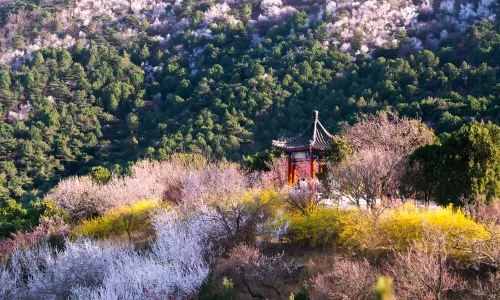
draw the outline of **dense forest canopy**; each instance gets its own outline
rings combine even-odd
[[[61,179],[74,175],[87,174],[94,166],[104,166],[116,174],[126,173],[132,163],[140,159],[166,160],[174,152],[201,153],[235,161],[269,148],[271,139],[299,133],[307,125],[312,109],[319,109],[322,122],[330,132],[337,133],[345,122],[354,123],[356,114],[395,111],[404,116],[421,118],[438,134],[455,131],[472,120],[499,122],[500,82],[498,76],[500,62],[499,7],[495,1],[414,0],[371,1],[245,0],[220,1],[202,0],[165,1],[155,0],[127,1],[49,1],[4,1],[1,6],[0,51],[0,209],[0,224],[3,234],[29,226],[43,207],[34,204]]]

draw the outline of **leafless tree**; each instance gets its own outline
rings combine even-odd
[[[365,200],[368,207],[374,208],[377,199],[383,195],[394,191],[398,183],[399,173],[393,172],[398,170],[392,167],[398,162],[395,156],[392,152],[387,152],[376,149],[363,149],[348,157],[345,161],[334,167],[330,179],[330,183],[334,190],[338,191],[339,195],[347,197],[352,203],[358,206],[360,205],[360,200]]]
[[[289,205],[293,209],[299,211],[302,215],[307,215],[319,205],[321,199],[318,195],[322,192],[322,184],[318,180],[314,179],[308,182],[306,181],[303,187],[295,187],[297,186],[282,188],[282,197],[283,201]]]
[[[345,299],[372,299],[374,286],[377,278],[377,270],[369,264],[366,260],[362,260],[342,258],[336,258],[333,266],[331,270],[312,279],[312,292],[311,297],[315,300],[326,299],[330,300]]]
[[[369,116],[364,114],[358,117],[358,123],[352,126],[345,125],[342,129],[340,134],[354,151],[341,163],[330,163],[329,168],[331,172],[328,182],[332,191],[337,191],[340,196],[345,196],[354,204],[359,205],[361,199],[365,200],[368,206],[374,206],[377,198],[383,199],[387,195],[393,195],[397,194],[402,184],[402,179],[406,169],[408,156],[418,147],[432,142],[435,135],[418,120],[401,117],[394,113]]]
[[[266,256],[262,254],[258,248],[246,245],[239,245],[230,251],[228,259],[221,259],[217,265],[216,269],[217,277],[227,276],[232,279],[235,284],[240,285],[245,288],[252,297],[257,298],[264,299],[268,298],[281,299],[282,295],[276,286],[276,280],[278,276],[285,272],[285,265],[282,259],[282,255],[272,256]]]
[[[407,157],[417,148],[422,145],[432,143],[434,139],[434,134],[428,127],[418,119],[414,119],[400,116],[396,113],[380,113],[375,115],[359,115],[356,124],[352,126],[344,125],[340,134],[347,139],[348,143],[356,150],[367,149],[379,149],[383,151],[392,152],[401,157]]]
[[[428,238],[427,241],[420,244],[414,244],[411,250],[407,253],[395,252],[393,256],[385,263],[384,268],[387,273],[394,279],[396,294],[403,299],[444,299],[450,293],[465,289],[467,285],[466,281],[453,271],[449,263],[448,256],[444,244],[444,238],[440,236],[434,236],[434,238]]]
[[[496,225],[492,223],[483,225],[487,234],[486,237],[479,236],[475,239],[463,239],[459,233],[455,238],[457,242],[453,243],[451,247],[471,255],[474,263],[478,265],[486,266],[492,269],[496,270],[500,269],[500,228]]]
[[[486,205],[479,205],[477,209],[476,216],[477,219],[482,222],[486,224],[493,223],[499,225],[500,225],[500,200],[498,199],[493,199]]]
[[[478,279],[475,286],[472,290],[474,295],[482,298],[480,299],[491,300],[496,300],[500,299],[500,272],[494,273],[488,273],[488,279],[484,280]]]

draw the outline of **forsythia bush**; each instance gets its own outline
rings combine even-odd
[[[151,217],[150,215],[153,210],[159,207],[158,201],[152,200],[143,200],[131,206],[126,206],[110,211],[99,217],[89,220],[85,220],[78,226],[72,230],[72,236],[81,236],[105,239],[113,235],[121,235],[127,232],[127,228],[129,228],[129,232],[133,232],[145,230],[151,226]]]
[[[291,241],[300,243],[307,242],[311,247],[335,245],[351,253],[368,252],[379,253],[393,250],[404,251],[408,250],[415,241],[423,241],[431,235],[435,236],[442,236],[445,243],[450,246],[459,247],[480,239],[487,239],[489,235],[483,225],[466,216],[462,210],[455,210],[451,206],[443,209],[433,209],[423,210],[411,205],[406,205],[399,208],[387,210],[378,216],[356,210],[340,210],[324,208],[317,209],[308,216],[296,215],[290,215],[290,232],[289,236]],[[461,254],[455,252],[456,256]]]
[[[420,210],[414,206],[408,205],[394,210],[390,210],[382,216],[377,226],[377,233],[380,238],[381,247],[387,247],[390,245],[398,250],[407,250],[413,241],[424,239],[426,234],[441,235],[448,244],[452,244],[458,246],[462,243],[467,243],[476,239],[481,239],[488,238],[488,234],[485,230],[483,225],[478,223],[466,216],[462,210],[455,210],[450,206],[446,208],[442,209]]]
[[[290,239],[296,242],[305,243],[312,247],[332,245],[337,239],[341,231],[341,220],[350,212],[331,209],[321,207],[311,212],[309,215],[305,215],[297,213],[289,215],[290,221]]]
[[[346,214],[345,216],[341,221],[342,230],[339,235],[338,246],[344,249],[348,252],[357,252],[366,249],[372,249],[376,252],[377,235],[375,232],[377,226],[375,217],[370,214],[365,214],[356,210],[352,210],[350,214]]]

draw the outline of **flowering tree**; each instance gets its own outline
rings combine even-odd
[[[359,206],[360,200],[364,198],[369,206],[374,205],[377,197],[382,198],[387,194],[397,194],[402,184],[401,180],[406,171],[408,157],[419,146],[431,143],[434,138],[433,132],[418,120],[411,119],[393,114],[386,115],[380,114],[372,116],[363,116],[358,119],[358,123],[352,126],[345,125],[342,129],[340,134],[352,151],[339,162],[329,162],[328,167],[330,171],[328,182],[330,189],[339,197],[346,196],[353,203]]]
[[[279,22],[292,15],[297,11],[294,7],[290,6],[283,6],[283,2],[280,0],[262,0],[260,6],[263,13],[258,16],[258,21],[265,23]]]
[[[284,187],[288,184],[288,173],[287,158],[276,158],[271,161],[266,163],[266,165],[270,170],[261,174],[262,185],[266,188],[271,188],[280,189]],[[310,165],[305,161],[298,161],[296,164],[296,177],[299,179],[310,179]],[[319,171],[318,168],[319,167],[316,163],[315,167],[315,171]]]
[[[206,24],[210,24],[217,20],[227,20],[231,22],[231,23],[235,23],[238,22],[233,16],[229,15],[229,13],[231,9],[227,3],[224,3],[220,4],[216,4],[208,9],[204,14],[204,21]]]
[[[328,1],[326,5],[326,10],[333,14],[335,21],[327,25],[328,29],[331,33],[339,36],[340,49],[346,52],[351,51],[359,53],[366,53],[386,43],[395,43],[393,35],[398,27],[407,26],[417,17],[417,7],[410,1],[406,0],[390,1],[341,1]]]
[[[208,274],[211,260],[218,256],[217,248],[212,245],[210,237],[221,231],[219,224],[207,218],[207,213],[196,212],[186,215],[174,210],[163,210],[156,213],[153,222],[158,237],[151,245],[150,251],[136,252],[129,248],[119,248],[106,243],[102,244],[86,239],[73,242],[67,240],[65,249],[55,250],[46,245],[30,249],[16,250],[12,255],[10,267],[0,272],[2,287],[0,296],[12,294],[20,298],[36,298],[42,295],[46,298],[98,299],[125,298],[129,299],[162,298],[184,298],[195,294]],[[8,283],[9,291],[2,289]]]
[[[97,183],[90,176],[74,177],[63,180],[45,196],[45,200],[52,200],[61,208],[66,211],[75,219],[101,214],[110,209],[137,202],[144,199],[169,200],[175,202],[181,201],[181,190],[183,178],[188,177],[188,172],[193,172],[206,166],[203,159],[199,157],[199,165],[195,166],[181,158],[175,157],[168,161],[158,162],[140,161],[131,168],[130,176],[114,177],[106,184]]]
[[[9,257],[12,252],[16,249],[28,249],[48,241],[52,237],[62,240],[68,235],[69,228],[61,219],[52,217],[54,218],[42,218],[39,225],[25,232],[12,233],[10,238],[0,239],[0,261],[2,261]]]

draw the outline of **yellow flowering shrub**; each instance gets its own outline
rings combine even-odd
[[[469,239],[486,238],[490,237],[482,224],[478,223],[469,217],[461,210],[455,210],[450,206],[444,209],[432,210],[427,212],[425,221],[428,226],[444,233],[451,239],[462,238]]]
[[[294,242],[307,244],[311,247],[333,245],[338,237],[341,230],[341,224],[342,214],[347,213],[348,212],[321,207],[311,212],[309,215],[305,215],[298,213],[293,213],[289,215],[290,221],[290,239]]]
[[[408,249],[412,242],[419,239],[423,236],[424,225],[426,212],[419,211],[415,206],[408,205],[394,210],[389,210],[383,215],[381,217],[377,224],[377,234],[379,237],[379,247],[388,248],[393,247],[399,250],[404,250]]]
[[[451,255],[464,256],[458,249],[465,245],[480,239],[488,239],[489,235],[482,224],[475,221],[469,217],[461,210],[450,207],[435,209],[420,209],[412,205],[406,205],[401,207],[387,210],[376,216],[372,214],[356,210],[341,210],[325,208],[319,208],[307,216],[299,215],[290,215],[291,222],[290,241],[295,242],[305,242],[313,247],[318,246],[335,245],[350,253],[369,253],[379,255],[393,250],[406,251],[414,242],[424,242],[428,239],[436,237],[443,237]]]
[[[154,200],[143,200],[131,206],[125,206],[108,212],[101,216],[89,220],[85,220],[71,231],[72,236],[85,236],[103,239],[105,239],[111,236],[118,236],[126,233],[128,227],[131,232],[143,231],[150,227],[151,223],[150,215],[152,211],[159,207],[159,202]]]
[[[343,218],[341,220],[341,231],[339,235],[338,246],[350,253],[357,252],[361,252],[367,249],[373,249],[376,247],[374,239],[376,236],[374,232],[376,228],[376,220],[373,215],[356,210],[350,210],[349,213],[343,214]]]

